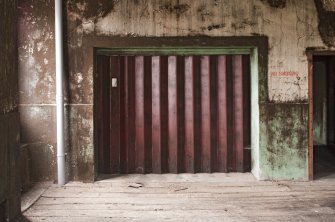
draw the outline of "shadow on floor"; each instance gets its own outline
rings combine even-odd
[[[322,145],[316,145],[318,146],[314,146],[313,152],[314,158],[314,178],[315,180],[320,179],[331,178],[335,178],[335,147],[324,146]]]
[[[23,215],[21,216],[15,220],[17,221],[15,222],[32,222],[32,220],[28,219]]]
[[[99,174],[97,178],[96,177],[96,181],[101,181],[110,179],[119,178],[127,177],[129,174]],[[137,175],[135,174],[130,174],[132,175]]]

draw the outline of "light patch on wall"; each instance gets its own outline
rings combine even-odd
[[[56,156],[56,150],[54,146],[50,144],[47,144],[47,146],[49,150],[49,152],[53,155],[51,156]],[[56,164],[56,159],[55,158],[51,158],[51,165],[55,166]]]
[[[33,58],[31,55],[27,60],[28,64],[28,69],[30,73],[29,84],[29,95],[33,95],[35,89],[39,80],[38,72],[41,67],[36,65],[34,56]]]
[[[83,21],[82,25],[83,31],[85,34],[89,34],[95,31],[94,30],[95,25],[93,21],[91,20],[86,20],[88,21]]]
[[[301,97],[303,96],[299,94],[302,90],[300,85],[302,85],[301,76],[299,72],[298,71],[277,69],[276,67],[272,67],[270,70],[270,76],[269,86],[270,90],[278,92],[280,92],[280,94],[274,95],[272,96],[278,96],[276,97],[270,97],[270,100],[279,100],[282,98],[278,98],[279,95],[283,95],[286,97],[290,96],[294,96],[295,97],[297,102],[300,100],[307,100],[307,98]]]
[[[81,84],[84,78],[83,79],[83,74],[81,73],[76,73],[75,75],[75,79],[77,84]]]
[[[72,154],[73,161],[75,165],[79,159],[83,162],[88,163],[93,163],[93,151],[94,153],[93,144],[93,129],[94,129],[93,125],[92,106],[88,107],[72,105],[70,109],[71,115],[71,122],[76,123],[75,126],[71,127],[71,139],[73,144],[77,144],[78,152]]]
[[[42,50],[43,46],[43,42],[37,42],[37,51],[40,52]]]
[[[42,34],[41,30],[37,30],[39,29],[35,30],[36,31],[32,32],[32,34],[28,35],[31,39],[37,40],[37,39],[41,38]]]
[[[88,70],[88,74],[87,72],[88,76],[88,81],[90,86],[92,86],[91,89],[93,86],[93,66],[90,66]]]
[[[18,106],[16,100],[18,98],[14,97],[12,98],[8,98],[0,100],[0,111],[2,114],[9,113],[11,111],[15,110],[17,107]]]
[[[335,0],[322,0],[322,2],[324,9],[328,11],[331,11],[335,12]]]
[[[35,106],[37,107],[32,107],[34,106],[30,107],[30,110],[29,115],[31,119],[46,119],[44,118],[48,116],[44,114],[46,114],[43,109],[44,108],[39,107]]]

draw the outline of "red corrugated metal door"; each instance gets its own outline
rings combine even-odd
[[[106,56],[98,55],[97,62],[99,80],[97,84],[97,135],[99,173],[151,173],[242,172],[250,169],[250,63],[248,55],[196,56]]]

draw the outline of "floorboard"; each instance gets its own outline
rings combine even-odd
[[[298,221],[335,221],[335,181],[333,177],[307,182],[277,181],[257,181],[250,173],[242,174],[216,174],[167,174],[157,175],[153,174],[143,175],[105,176],[95,183],[70,182],[64,186],[50,185],[30,208],[23,213],[22,221],[84,221],[183,221]]]

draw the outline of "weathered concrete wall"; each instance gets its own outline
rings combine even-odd
[[[261,121],[260,126],[260,135],[261,139],[260,144],[260,167],[259,178],[262,179],[287,180],[308,180],[308,119],[308,104],[260,104],[260,110]]]
[[[30,162],[31,181],[48,180],[53,180],[55,177],[55,169],[56,165],[55,158],[56,137],[55,133],[56,129],[55,123],[56,119],[55,110],[55,92],[54,27],[54,2],[41,0],[40,1],[31,0],[27,1],[19,1],[18,9],[19,19],[19,86],[20,90],[19,97],[20,102],[21,132],[21,142],[28,151]]]
[[[17,31],[16,26],[17,18],[16,7],[17,1],[11,0],[0,1],[0,27],[2,27],[3,31],[0,36],[0,205],[5,207],[5,215],[0,215],[0,218],[3,218],[11,220],[20,214],[20,191],[21,185],[20,181],[19,148],[19,126],[18,103],[18,88],[17,55]],[[4,209],[0,209],[1,213]]]
[[[331,49],[332,32],[320,32],[321,22],[329,21],[322,15],[330,10],[316,0],[317,4],[312,0],[266,0],[197,0],[170,0],[150,1],[138,0],[134,1],[102,0],[98,2],[91,0],[80,0],[78,1],[67,1],[67,21],[66,25],[67,35],[67,77],[66,81],[68,129],[68,175],[70,179],[92,180],[94,171],[93,140],[93,58],[86,54],[87,50],[84,40],[97,41],[101,37],[125,36],[134,37],[135,42],[137,36],[151,37],[178,36],[269,36],[269,55],[260,55],[268,57],[268,83],[264,91],[260,91],[260,136],[260,169],[256,169],[262,179],[307,179],[307,159],[308,149],[307,132],[308,64],[305,52],[306,48],[318,48]],[[20,21],[21,33],[31,33],[20,36],[20,92],[23,142],[31,144],[32,149],[40,147],[48,158],[52,158],[55,151],[54,121],[54,90],[54,80],[53,7],[53,1],[37,0],[21,0],[20,5]],[[41,128],[41,132],[32,131],[37,123]],[[49,179],[43,171],[37,178]],[[294,138],[289,139],[285,138],[277,139],[293,134]],[[54,159],[52,159],[49,165],[54,168]],[[288,115],[292,118],[283,118],[282,114]]]

